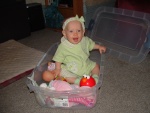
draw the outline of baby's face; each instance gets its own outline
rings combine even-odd
[[[83,36],[84,36],[84,32],[85,32],[82,27],[81,23],[78,21],[72,21],[68,23],[65,29],[66,30],[62,30],[64,31],[62,32],[64,36],[70,43],[77,44],[81,41]]]

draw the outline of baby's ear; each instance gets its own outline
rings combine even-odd
[[[63,29],[62,33],[65,38],[66,36],[65,29],[64,31]]]
[[[85,30],[83,30],[83,36],[85,34]]]

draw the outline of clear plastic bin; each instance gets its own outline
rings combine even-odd
[[[95,12],[90,22],[88,29],[88,34],[90,38],[91,36],[93,40],[96,41],[103,43],[107,48],[107,53],[123,61],[133,64],[139,63],[143,61],[149,52],[150,50],[150,14],[141,12],[134,11],[123,9],[108,7],[99,7]]]
[[[38,102],[41,106],[55,108],[76,108],[78,109],[91,108],[95,106],[97,99],[97,90],[100,89],[100,88],[102,84],[103,72],[104,68],[103,64],[104,60],[103,61],[104,57],[103,55],[100,55],[99,51],[92,51],[90,57],[90,59],[96,62],[100,65],[100,74],[99,81],[97,85],[91,88],[82,89],[82,87],[78,88],[74,90],[64,91],[56,91],[39,87],[40,84],[44,82],[42,79],[42,75],[43,71],[47,69],[47,63],[52,60],[52,58],[57,48],[59,43],[55,43],[46,53],[33,71],[32,75],[29,76],[27,80],[27,86],[29,87],[30,91],[33,91]]]

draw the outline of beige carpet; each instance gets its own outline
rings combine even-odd
[[[19,75],[20,74],[30,70],[34,68],[40,60],[44,54],[43,52],[37,50],[24,45],[14,40],[10,40],[6,42],[0,44],[0,84],[14,77]]]

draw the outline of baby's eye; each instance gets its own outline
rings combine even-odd
[[[71,30],[68,32],[72,33],[74,31]]]
[[[81,32],[81,30],[78,30],[78,32]]]

